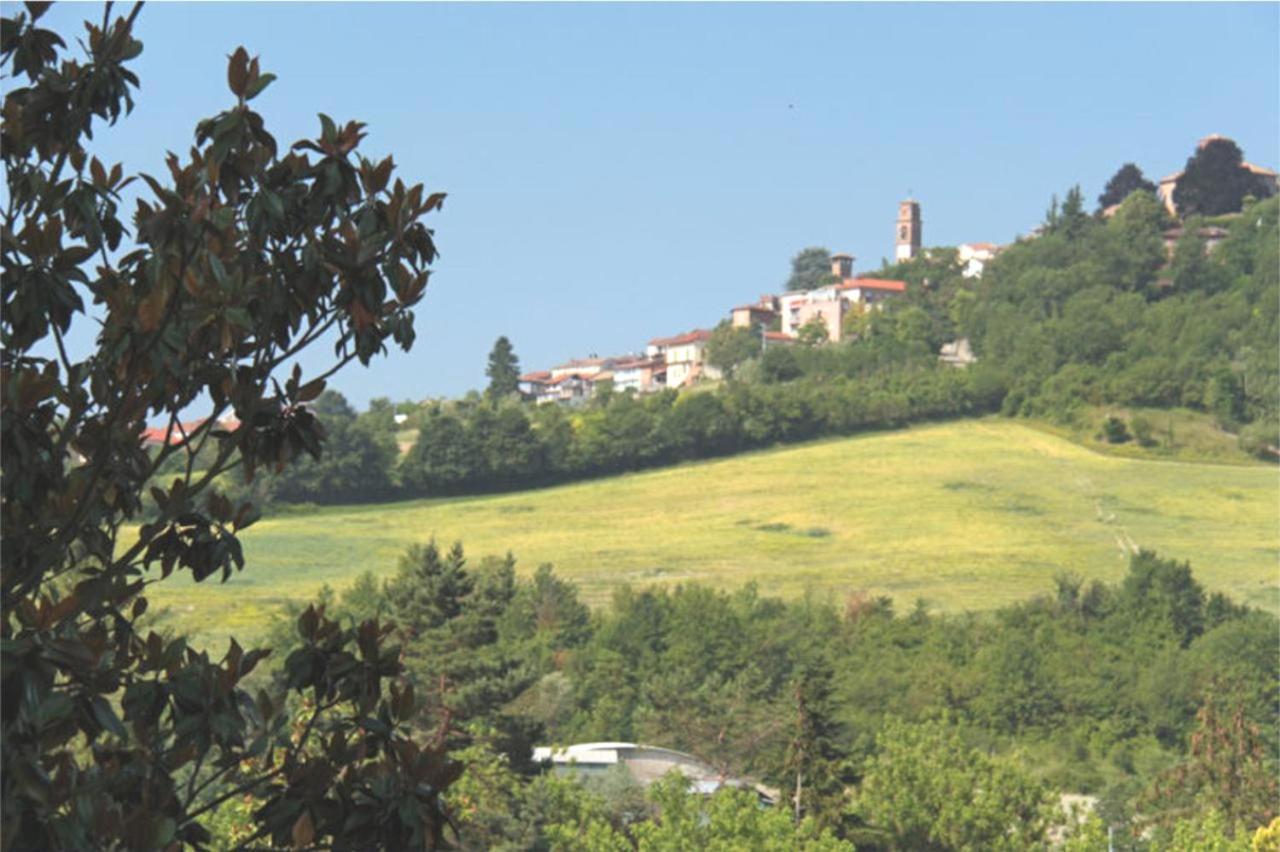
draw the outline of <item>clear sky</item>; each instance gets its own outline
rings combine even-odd
[[[394,352],[367,370],[351,366],[331,383],[361,409],[373,395],[415,400],[483,388],[486,354],[499,334],[510,337],[526,371],[580,356],[641,350],[648,339],[715,324],[733,306],[781,288],[793,253],[812,244],[856,255],[855,270],[868,271],[892,254],[896,205],[910,191],[922,204],[925,245],[1010,241],[1036,226],[1053,195],[1078,182],[1091,203],[1118,165],[1133,160],[1152,180],[1181,168],[1200,137],[1218,132],[1236,139],[1251,162],[1280,167],[1280,8],[1279,4],[526,4],[152,3],[143,10],[136,32],[146,47],[135,66],[143,83],[134,115],[98,137],[100,158],[162,175],[164,150],[187,151],[196,121],[232,104],[225,82],[225,57],[242,44],[279,78],[254,104],[281,143],[318,134],[317,112],[369,123],[366,156],[394,154],[401,177],[450,194],[433,223],[442,255],[418,314],[419,340],[410,354]],[[42,23],[66,34],[100,6],[56,5]]]

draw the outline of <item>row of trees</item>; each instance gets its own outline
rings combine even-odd
[[[459,545],[445,552],[431,544],[410,549],[393,578],[382,584],[369,573],[339,598],[327,591],[318,603],[340,624],[393,615],[424,731],[450,720],[450,745],[469,767],[453,796],[466,848],[541,848],[558,840],[575,849],[675,848],[705,830],[730,849],[734,822],[772,839],[764,848],[826,848],[959,850],[1040,848],[1051,825],[1068,823],[1057,807],[1058,792],[1084,792],[1100,800],[1073,849],[1101,850],[1087,840],[1113,828],[1118,849],[1172,848],[1177,833],[1242,838],[1275,817],[1280,667],[1274,653],[1277,619],[1204,592],[1186,565],[1138,553],[1118,586],[1059,575],[1051,594],[985,615],[933,616],[921,605],[897,615],[891,600],[852,593],[841,604],[813,599],[788,602],[761,596],[750,586],[729,594],[694,585],[667,590],[619,589],[608,609],[593,616],[548,565],[522,580],[510,556],[469,565]],[[777,813],[753,817],[733,793],[704,804],[666,786],[645,797],[624,774],[577,789],[538,775],[528,761],[533,744],[602,740],[646,741],[695,753],[731,776],[751,775],[782,791]],[[280,620],[271,639],[286,660],[275,678],[293,678],[311,653],[298,643],[295,611]],[[675,823],[683,825],[667,847],[653,844]]]
[[[997,410],[1004,392],[998,378],[982,370],[963,372],[929,366],[860,372],[856,364],[846,364],[848,373],[837,378],[802,379],[811,359],[828,360],[827,356],[771,349],[752,371],[757,380],[729,383],[712,391],[680,394],[671,390],[643,397],[608,393],[579,410],[523,404],[516,399],[471,398],[429,404],[418,413],[420,425],[413,447],[401,458],[381,412],[356,415],[339,395],[327,390],[311,409],[329,434],[327,454],[319,460],[304,459],[280,475],[257,484],[256,497],[287,502],[341,503],[509,490],[642,469],[829,435],[845,435],[927,420],[971,415]]]

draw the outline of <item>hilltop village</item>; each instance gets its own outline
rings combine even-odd
[[[699,381],[722,379],[722,371],[707,360],[707,345],[714,331],[701,328],[679,334],[650,339],[643,353],[572,359],[553,368],[526,373],[520,377],[521,394],[538,403],[578,404],[592,397],[606,382],[616,391],[646,394],[669,388],[689,387]],[[762,295],[755,302],[732,307],[726,321],[734,328],[751,329],[759,334],[761,351],[773,346],[789,346],[806,339],[837,342],[848,337],[846,317],[882,308],[886,301],[903,295],[909,287],[905,281],[855,275],[853,255],[841,253],[832,255],[829,282],[813,289]],[[910,261],[922,253],[922,223],[920,202],[908,198],[899,205],[895,242],[895,261]],[[959,246],[956,254],[966,277],[981,277],[984,266],[1004,247],[980,241]],[[964,364],[966,358],[956,356],[957,345],[953,344],[940,356],[945,360]]]
[[[575,358],[546,370],[530,372],[520,376],[519,390],[524,398],[539,403],[579,404],[594,396],[600,387],[611,386],[613,390],[647,394],[667,388],[685,388],[705,380],[722,379],[722,370],[708,360],[708,345],[714,330],[698,328],[679,334],[650,339],[643,353]],[[855,274],[853,255],[840,253],[830,255],[830,274],[820,287],[759,296],[756,301],[731,308],[725,321],[730,327],[754,330],[759,336],[761,350],[804,342],[839,342],[852,336],[847,319],[851,316],[881,309],[890,300],[902,297],[908,290],[908,282]],[[899,204],[895,235],[895,263],[908,262],[937,250],[922,248],[923,226],[920,203],[910,197]],[[1161,233],[1166,259],[1171,260],[1184,231],[1175,192],[1186,171],[1177,171],[1152,184],[1140,180],[1132,187],[1152,190],[1173,223]],[[975,241],[955,247],[963,278],[980,279],[987,265],[1009,246]],[[962,338],[943,344],[937,354],[941,363],[965,367],[975,360],[967,340]],[[1268,195],[1280,190],[1280,176],[1273,170],[1241,160],[1238,167]],[[1192,230],[1209,255],[1229,234],[1220,222],[1201,222]],[[1232,139],[1213,133],[1197,142],[1196,157],[1206,156],[1229,147],[1239,153]],[[1104,221],[1113,217],[1121,207],[1118,201],[1103,205],[1098,213]],[[1025,239],[1035,239],[1047,232],[1044,225],[1034,228]]]

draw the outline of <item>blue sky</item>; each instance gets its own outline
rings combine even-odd
[[[1280,4],[521,4],[151,4],[143,9],[136,32],[146,46],[135,67],[143,82],[134,116],[97,136],[100,158],[163,174],[163,151],[188,149],[196,121],[232,104],[225,83],[225,57],[242,44],[280,78],[254,103],[280,142],[318,134],[317,112],[369,123],[366,156],[394,154],[401,177],[450,194],[434,225],[442,255],[418,315],[419,340],[410,354],[394,352],[367,370],[350,366],[331,383],[362,408],[372,396],[417,399],[483,387],[486,356],[497,335],[510,337],[525,369],[543,368],[571,357],[642,349],[647,339],[716,324],[732,306],[781,288],[793,253],[810,244],[853,253],[857,271],[874,269],[891,253],[896,205],[910,191],[922,204],[925,245],[1009,241],[1035,227],[1053,195],[1078,182],[1091,201],[1120,164],[1133,160],[1153,179],[1181,168],[1199,138],[1215,131],[1236,139],[1252,163],[1280,166]],[[42,23],[66,33],[100,6],[56,5]]]

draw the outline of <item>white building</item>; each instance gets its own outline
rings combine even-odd
[[[964,265],[962,276],[968,278],[980,278],[985,268],[986,264],[995,258],[1001,249],[998,245],[986,242],[960,244],[957,250],[957,260]]]
[[[765,804],[772,804],[778,799],[778,792],[746,780],[726,776],[695,756],[665,748],[624,742],[602,742],[571,745],[563,748],[547,747],[534,748],[534,762],[549,762],[555,774],[587,777],[600,776],[621,766],[627,770],[638,784],[646,787],[675,770],[686,776],[695,791],[708,795],[725,786],[754,789]]]
[[[647,393],[666,387],[666,362],[661,358],[636,357],[616,361],[613,368],[613,376],[614,390],[620,392],[631,390],[637,393]]]

